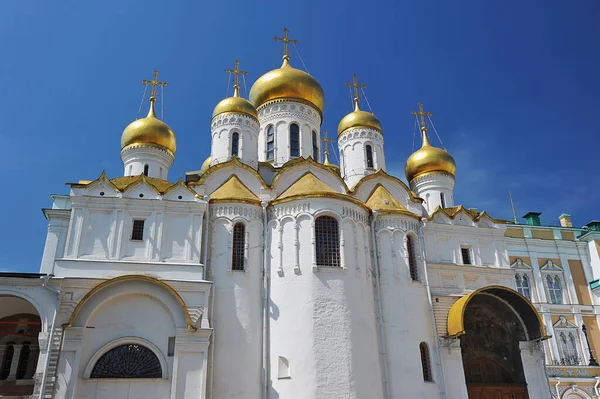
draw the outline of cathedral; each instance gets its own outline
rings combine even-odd
[[[217,102],[211,118],[211,153],[177,181],[168,178],[178,145],[174,131],[154,111],[163,83],[155,70],[153,79],[142,81],[150,92],[148,116],[131,122],[121,135],[122,176],[110,176],[99,170],[94,179],[69,183],[69,193],[51,196],[51,206],[42,210],[49,224],[39,273],[0,272],[0,397],[59,399],[314,399],[466,399],[600,399],[600,221],[576,228],[566,213],[552,223],[543,222],[539,213],[530,212],[521,220],[504,220],[454,202],[454,187],[461,170],[450,153],[430,143],[431,115],[420,102],[415,110],[422,145],[405,161],[406,182],[386,172],[385,133],[379,119],[364,106],[363,86],[355,78],[347,84],[354,92],[354,110],[340,120],[335,140],[321,130],[326,95],[316,78],[292,66],[287,45],[295,43],[284,29],[282,65],[256,79],[246,99],[240,96],[239,78],[244,74],[237,61],[230,73],[234,83],[232,96]],[[339,166],[329,160],[329,144],[338,146]],[[106,140],[119,140],[116,132]]]

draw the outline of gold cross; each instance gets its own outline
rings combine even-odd
[[[276,36],[274,38],[275,41],[282,41],[284,44],[284,58],[287,57],[289,58],[288,53],[288,43],[298,44],[298,41],[293,39],[288,39],[288,29],[284,27],[284,33],[283,38],[280,38]]]
[[[426,126],[425,116],[429,117],[433,116],[431,112],[424,112],[423,107],[423,103],[421,102],[418,103],[419,109],[419,111],[412,111],[412,114],[415,115],[421,116],[421,124],[422,128],[425,128]]]
[[[240,63],[237,59],[235,62],[235,69],[226,69],[225,72],[229,74],[233,74],[234,76],[234,88],[237,87],[239,88],[239,75],[247,75],[248,71],[240,71],[239,69],[239,65]]]
[[[323,137],[324,136],[321,140],[324,144],[325,142],[325,153],[328,153],[328,147],[329,143],[333,143],[336,141],[332,139],[328,139],[328,131],[325,130],[323,133]]]
[[[167,82],[162,82],[158,81],[159,70],[154,70],[154,75],[152,80],[148,80],[144,79],[141,82],[146,85],[150,84],[152,87],[151,94],[151,98],[156,98],[156,87],[159,86],[165,87],[167,86]]]
[[[354,100],[357,104],[359,100],[359,93],[358,88],[363,89],[367,87],[367,86],[363,84],[359,84],[357,81],[357,74],[353,74],[353,81],[352,83],[348,82],[344,83],[349,87],[353,87],[355,97]]]

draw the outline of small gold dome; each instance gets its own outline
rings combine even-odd
[[[249,93],[250,102],[257,108],[269,101],[279,99],[298,99],[306,101],[316,107],[322,113],[324,109],[324,105],[325,99],[323,90],[320,84],[311,76],[305,72],[291,67],[288,56],[284,56],[284,60],[281,68],[268,72],[259,78],[253,85]]]
[[[411,155],[406,162],[405,171],[406,178],[410,182],[415,178],[426,173],[435,172],[440,172],[449,174],[454,177],[456,173],[456,166],[453,158],[446,150],[431,146],[428,140],[425,128],[422,128],[422,133],[423,143],[422,147]]]
[[[258,120],[258,115],[255,107],[247,100],[239,96],[239,88],[236,86],[234,86],[234,96],[226,98],[219,102],[214,109],[213,113],[212,118],[224,113],[242,113],[250,116]]]
[[[133,144],[148,144],[162,147],[174,154],[176,150],[176,139],[174,133],[168,125],[156,117],[154,108],[155,98],[151,96],[150,103],[150,109],[147,117],[139,119],[129,124],[122,133],[121,142],[122,149]]]
[[[212,158],[211,156],[210,156],[206,158],[206,159],[203,163],[201,167],[200,172],[203,173],[207,170],[209,169]]]
[[[345,131],[351,128],[366,127],[375,129],[382,133],[382,130],[380,122],[372,113],[360,110],[357,100],[355,98],[355,110],[344,117],[340,122],[338,126],[338,135],[340,135]]]

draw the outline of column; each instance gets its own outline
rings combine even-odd
[[[560,357],[560,352],[557,343],[556,337],[554,331],[550,313],[542,313],[542,316],[544,324],[545,325],[547,334],[552,336],[552,338],[548,340],[549,344],[550,350],[548,354],[548,364],[554,364],[555,359],[559,360],[561,356]]]
[[[27,364],[27,369],[24,376],[24,379],[32,379],[34,374],[36,370],[36,366],[38,361],[39,353],[39,347],[35,345],[30,345],[30,352]]]
[[[459,338],[444,342],[444,346],[440,347],[440,353],[443,370],[446,392],[446,396],[448,399],[455,398],[467,398],[468,396],[465,377]]]
[[[582,330],[581,327],[584,323],[583,324],[583,319],[581,314],[575,314],[575,323],[578,327],[577,329],[577,333],[579,340],[580,346],[582,350],[580,354],[580,358],[582,359],[582,365],[589,365],[589,348]]]
[[[546,296],[545,287],[542,274],[539,267],[538,258],[532,255],[530,259],[531,259],[531,265],[533,269],[534,282],[539,301],[541,303],[547,303],[548,301]]]
[[[14,346],[14,350],[12,362],[9,375],[7,379],[8,380],[16,380],[16,376],[19,363],[19,360],[21,352],[23,345],[19,344],[15,344]]]
[[[545,371],[543,354],[540,348],[541,343],[538,341],[523,341],[519,343],[524,373],[530,398],[544,398],[549,397],[550,389]]]

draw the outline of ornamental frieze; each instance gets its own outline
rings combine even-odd
[[[230,125],[239,126],[246,126],[251,127],[258,131],[259,125],[255,119],[245,115],[229,114],[225,113],[214,118],[211,125],[213,129],[226,124]]]
[[[219,217],[225,217],[230,218],[239,217],[243,217],[248,220],[258,220],[262,219],[262,210],[260,207],[251,205],[210,205],[210,212],[211,220],[214,220]]]

